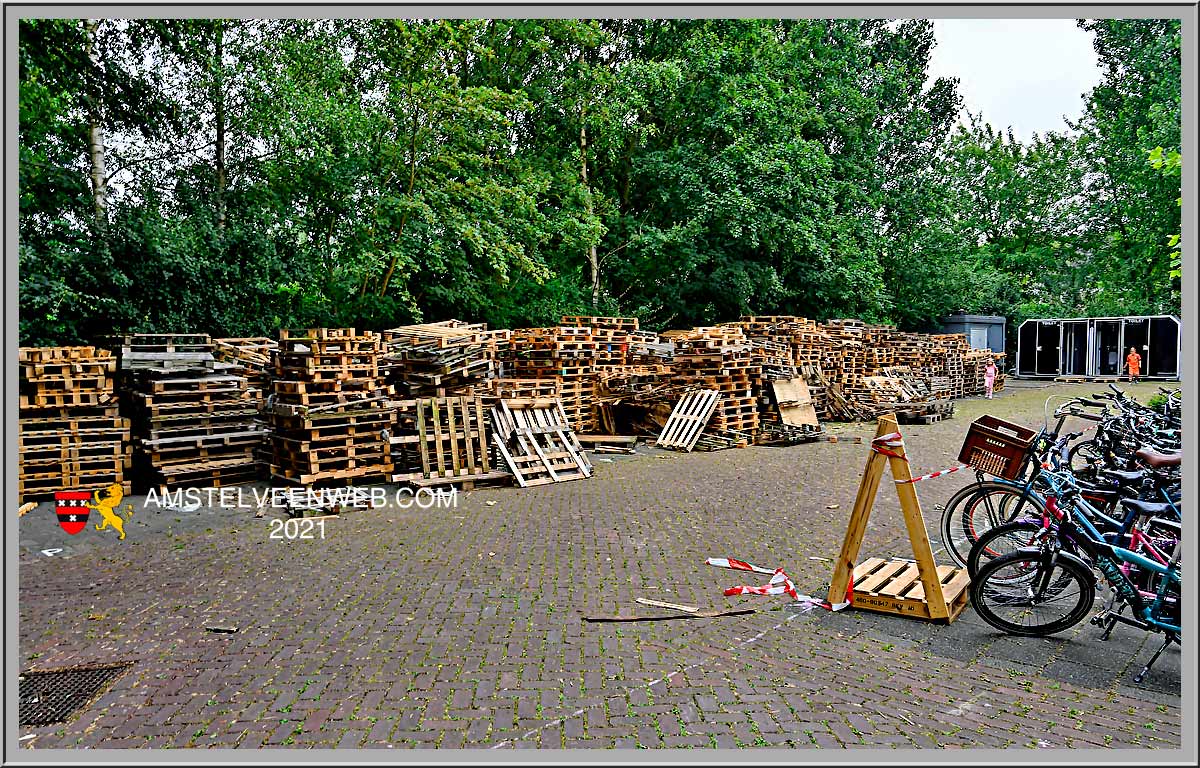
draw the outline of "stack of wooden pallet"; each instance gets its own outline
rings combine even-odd
[[[714,429],[738,432],[752,436],[759,428],[758,399],[754,391],[757,382],[761,379],[762,369],[755,361],[749,341],[741,328],[734,326],[697,327],[688,331],[670,332],[676,347],[673,383],[698,389],[714,390],[722,395],[710,425]]]
[[[805,364],[797,366],[800,377],[804,379],[808,387],[815,411],[819,420],[823,421],[832,419],[829,403],[829,385],[820,366]]]
[[[950,380],[949,387],[951,399],[961,398],[967,395],[968,384],[965,365],[965,355],[970,349],[964,334],[939,334],[930,336],[935,345],[934,352],[940,363],[937,367],[942,368],[939,372]]]
[[[261,393],[249,387],[245,377],[232,374],[235,364],[215,360],[213,341],[205,334],[136,334],[119,337],[119,356],[126,410],[131,420],[135,447],[134,468],[138,484],[166,489],[182,487],[217,487],[253,481],[261,474],[259,451],[267,436],[257,408]]]
[[[384,330],[382,334],[387,351],[380,359],[380,372],[387,384],[391,385],[399,396],[408,397],[445,396],[455,394],[469,394],[476,386],[495,376],[498,347],[507,340],[508,331],[488,331],[486,324],[472,324],[457,320],[411,325]]]
[[[745,317],[737,322],[725,325],[740,328],[749,340],[753,360],[760,368],[760,374],[752,381],[752,392],[758,404],[760,425],[769,422],[780,423],[779,405],[772,399],[770,387],[772,382],[795,380],[799,375],[795,362],[791,337],[786,324],[752,317]]]
[[[596,393],[595,364],[601,342],[593,338],[588,328],[564,327],[554,328],[530,328],[513,330],[509,339],[507,349],[501,351],[505,374],[513,378],[558,379],[563,410],[573,429],[579,432],[594,432],[598,429],[594,403]]]
[[[892,326],[876,325],[868,325],[864,328],[863,337],[865,356],[865,375],[870,375],[874,372],[886,367],[895,366],[896,346],[891,342],[896,329]]]
[[[632,365],[670,365],[674,356],[674,346],[670,341],[660,338],[658,334],[650,331],[637,330],[629,332],[630,344],[628,363]]]
[[[357,333],[354,329],[318,329],[298,331],[281,330],[274,365],[276,377],[269,414],[272,431],[272,476],[280,480],[305,485],[327,481],[375,480],[392,472],[386,436],[394,415],[389,400],[391,389],[379,385],[379,359],[383,349],[381,336],[370,332]]]
[[[128,443],[130,436],[129,421],[119,415],[114,388],[115,356],[109,351],[92,347],[27,347],[18,349],[19,378],[18,494],[22,502],[53,498],[54,492],[68,490],[97,490],[113,484],[121,485],[124,493],[130,493],[130,485],[125,475],[129,465]]]
[[[278,341],[265,337],[239,337],[235,338],[213,338],[213,352],[216,360],[232,364],[230,372],[246,379],[248,387],[265,397],[270,390],[272,375],[271,361],[273,352],[278,349]]]

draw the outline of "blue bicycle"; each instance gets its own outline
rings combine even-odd
[[[1091,620],[1093,624],[1105,627],[1104,640],[1118,622],[1150,632],[1162,633],[1165,640],[1134,680],[1140,682],[1170,643],[1181,644],[1181,546],[1175,545],[1172,553],[1153,552],[1154,558],[1107,542],[1090,524],[1076,525],[1076,508],[1081,498],[1078,487],[1061,487],[1057,502],[1061,516],[1051,521],[1034,545],[1003,555],[980,566],[973,580],[970,595],[973,607],[988,624],[1009,634],[1044,637],[1067,629],[1083,621],[1093,609],[1098,583],[1094,567],[1108,583],[1113,600]]]

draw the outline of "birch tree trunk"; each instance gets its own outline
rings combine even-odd
[[[585,189],[585,209],[589,219],[594,218],[594,207],[589,182],[588,172],[586,123],[584,119],[585,115],[581,110],[580,150],[581,154],[581,172],[582,182]],[[587,255],[591,276],[591,294],[593,311],[598,307],[600,295],[600,273],[597,247],[594,242],[587,251]]]
[[[108,195],[105,162],[105,145],[99,105],[99,98],[93,78],[88,78],[85,87],[89,128],[88,135],[88,149],[90,164],[90,178],[92,190],[95,216],[98,224],[104,228],[107,218]],[[93,66],[98,68],[98,61],[95,43],[99,20],[89,19],[84,22],[85,32],[85,54]]]
[[[219,233],[223,234],[226,226],[226,187],[227,183],[225,126],[225,103],[223,85],[223,20],[216,21],[215,47],[214,100],[214,108],[216,128],[215,145],[216,197],[216,223]]]

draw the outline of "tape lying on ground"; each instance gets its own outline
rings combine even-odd
[[[815,606],[834,611],[839,611],[849,606],[852,601],[853,589],[853,575],[848,586],[846,602],[834,604],[808,595],[799,594],[790,578],[782,568],[772,570],[731,558],[710,558],[706,558],[706,564],[727,569],[748,571],[772,575],[772,579],[766,584],[761,586],[740,585],[724,590],[724,595],[729,596],[750,594],[757,595],[775,595],[786,594],[798,602],[804,603],[810,609]]]

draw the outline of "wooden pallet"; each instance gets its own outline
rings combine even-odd
[[[887,560],[873,557],[854,568],[854,607],[931,619],[919,567],[916,562],[902,559]],[[944,565],[936,567],[937,578],[944,600],[953,619],[959,615],[968,602],[970,581],[965,569]]]
[[[560,322],[562,326],[582,328],[587,327],[603,330],[639,331],[639,320],[635,317],[606,317],[584,316],[562,316]]]
[[[356,480],[367,480],[372,481],[380,479],[391,472],[391,465],[377,463],[373,465],[351,467],[342,469],[305,473],[282,467],[272,464],[270,468],[271,477],[277,480],[306,486],[325,481],[333,481],[346,482]]]
[[[74,391],[51,393],[19,394],[19,408],[23,410],[41,410],[84,407],[101,407],[118,402],[116,396],[110,388],[87,391]]]
[[[521,488],[585,478],[592,476],[592,468],[559,400],[543,399],[510,399],[500,401],[491,411],[493,426],[493,441]]]
[[[161,492],[174,487],[185,487],[189,486],[220,487],[243,484],[260,480],[263,474],[263,465],[255,461],[239,458],[233,459],[169,465],[158,468],[161,479],[158,487]]]
[[[121,485],[124,493],[127,497],[131,492],[131,483],[124,479],[124,471],[106,472],[60,475],[46,479],[31,479],[21,478],[18,482],[18,493],[20,502],[53,500],[57,492],[64,491],[72,491],[76,490],[93,491],[116,483]]]
[[[826,436],[822,427],[810,425],[790,425],[774,422],[763,422],[756,442],[761,445],[795,445],[820,441]]]
[[[912,477],[902,440],[899,445],[888,448],[896,455],[889,456],[872,448],[858,491],[841,550],[835,565],[828,600],[835,605],[844,602],[852,582],[851,605],[856,608],[948,623],[959,616],[968,602],[969,579],[965,570],[947,566],[936,567],[914,485],[906,481]],[[885,467],[890,465],[915,562],[877,558],[870,558],[859,565],[855,564]],[[878,418],[876,438],[900,432],[894,416],[886,415]]]
[[[399,470],[391,478],[396,482],[438,480],[468,483],[477,480],[495,479],[490,453],[487,419],[481,397],[460,396],[425,398],[397,403],[397,428],[388,438],[393,465]]]
[[[659,447],[691,451],[710,420],[721,398],[721,393],[713,390],[699,390],[682,396],[655,443]]]

